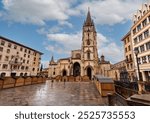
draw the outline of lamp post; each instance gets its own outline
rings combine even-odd
[[[141,79],[139,65],[138,61],[138,57],[139,51],[137,46],[136,48],[135,46],[134,51],[136,58],[137,69],[138,79],[138,89],[139,87],[138,91],[140,95],[141,94],[143,90],[142,84],[143,85],[141,82],[143,80]]]

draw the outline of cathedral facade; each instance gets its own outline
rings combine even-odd
[[[76,77],[80,76],[81,77],[85,76],[89,77],[90,81],[92,79],[94,75],[99,74],[101,74],[101,66],[102,64],[108,67],[109,69],[110,63],[104,60],[104,56],[100,57],[103,58],[100,60],[98,56],[97,43],[97,34],[95,26],[90,14],[90,11],[88,11],[86,20],[85,21],[83,25],[82,42],[81,49],[77,50],[73,50],[71,53],[71,57],[67,58],[65,58],[59,59],[56,63],[54,60],[53,55],[52,57],[49,66],[48,75],[50,78],[54,78],[58,76],[71,76]]]

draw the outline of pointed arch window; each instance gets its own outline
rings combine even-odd
[[[87,52],[87,59],[90,60],[90,52]]]
[[[90,45],[90,40],[88,38],[87,43],[87,45]]]

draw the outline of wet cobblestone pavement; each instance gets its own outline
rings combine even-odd
[[[47,82],[43,84],[39,84],[35,85],[25,86],[14,88],[2,90],[0,92],[0,106],[45,106],[80,106],[78,105],[85,106],[95,106],[102,105],[100,106],[107,105],[107,98],[102,98],[99,94],[94,84],[90,82],[53,82],[55,83],[49,82],[47,80]]]

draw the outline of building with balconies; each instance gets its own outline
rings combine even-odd
[[[129,79],[131,82],[134,81],[135,77],[136,77],[135,73],[135,69],[133,68],[135,68],[134,59],[133,49],[131,37],[131,32],[129,31],[122,39],[122,40],[124,44],[124,54],[126,65],[126,71],[127,69]]]
[[[131,28],[131,38],[133,47],[133,51],[136,47],[138,50],[137,60],[136,61],[136,57],[134,54],[135,68],[135,69],[137,73],[138,78],[141,78],[143,82],[144,81],[149,82],[150,80],[150,4],[143,4],[141,9],[138,10],[135,14],[133,18],[133,26]],[[139,66],[139,75],[138,72],[137,66],[136,62],[138,62]]]
[[[0,76],[27,76],[31,75],[36,76],[39,71],[40,63],[41,59],[41,55],[44,54],[40,52],[17,42],[4,37],[0,36]]]

